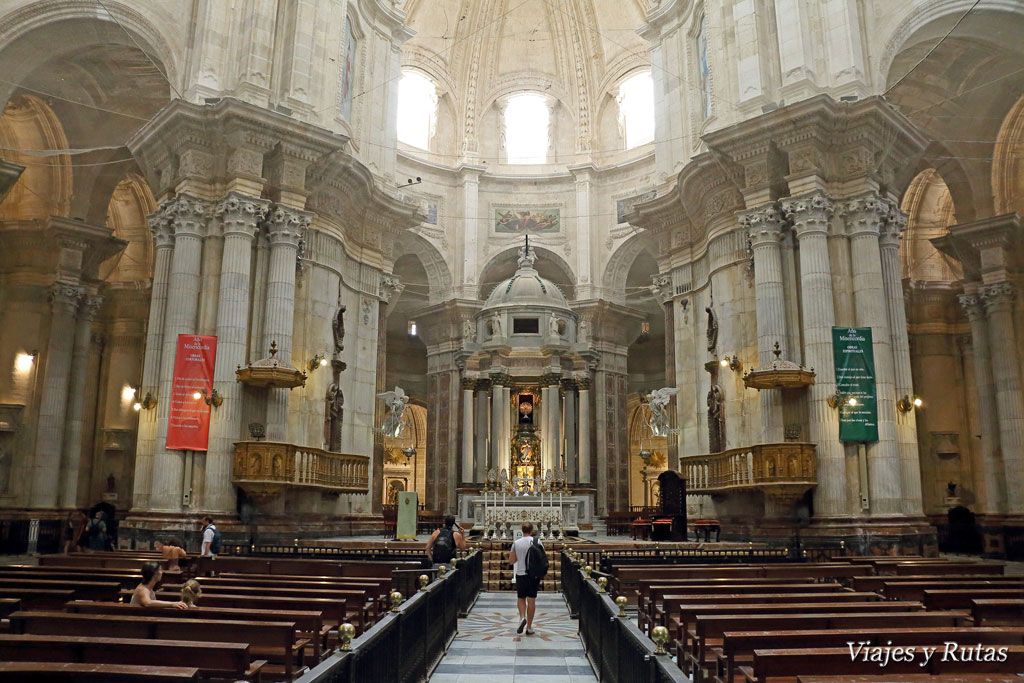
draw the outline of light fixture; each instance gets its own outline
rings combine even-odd
[[[923,404],[923,400],[918,396],[911,397],[905,394],[904,396],[897,401],[896,405],[898,410],[903,413],[909,412],[912,408],[920,408]]]
[[[742,365],[737,355],[730,356],[726,355],[719,361],[719,365],[724,368],[727,367],[735,371],[739,371],[742,369]]]
[[[320,367],[324,367],[328,365],[329,361],[324,355],[319,353],[307,362],[307,371],[312,372]]]
[[[414,445],[409,446],[400,450],[406,458],[406,467],[410,464],[412,458],[416,457],[417,451]]]
[[[858,401],[855,397],[852,397],[848,398],[847,403],[850,407],[854,407],[858,405]]]
[[[125,385],[122,390],[122,401],[125,403],[133,403],[139,391],[137,387],[130,385]]]
[[[837,391],[835,393],[827,397],[827,402],[830,407],[834,409],[840,405],[845,402],[845,397]]]
[[[209,406],[218,407],[223,403],[223,399],[215,388],[209,394],[205,388],[193,394],[196,399],[200,398]]]
[[[136,401],[132,406],[133,410],[138,411],[143,409],[148,410],[152,409],[157,403],[151,392],[147,392],[141,401]],[[141,390],[142,389],[136,389],[135,396],[137,397]]]
[[[33,351],[30,353],[18,353],[15,358],[15,369],[20,372],[27,372],[32,369],[34,363],[38,356],[38,351]]]
[[[193,399],[198,400],[203,399],[204,395],[203,391],[197,391],[199,390],[195,391],[193,395]]]

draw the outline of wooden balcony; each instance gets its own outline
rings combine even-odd
[[[784,443],[760,444],[745,448],[732,449],[714,454],[680,457],[680,474],[687,479],[688,493],[713,495],[742,491],[762,491],[769,497],[795,499],[817,485],[816,448],[813,443],[793,442]]]
[[[298,446],[293,444],[262,441],[244,441],[235,443],[232,483],[257,500],[268,500],[287,490],[315,490],[331,493],[367,493],[369,483],[369,456],[332,453],[319,449]]]

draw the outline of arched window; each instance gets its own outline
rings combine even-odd
[[[399,82],[398,104],[397,135],[399,141],[424,150],[428,149],[428,144],[435,128],[438,97],[435,85],[430,79],[415,71],[404,71]]]
[[[618,98],[620,122],[624,130],[627,150],[652,142],[654,138],[654,102],[653,81],[650,71],[645,71],[632,76],[620,84]]]
[[[540,94],[518,94],[509,98],[504,114],[507,157],[510,164],[537,164],[546,163],[549,133],[549,112],[546,100]]]
[[[706,15],[701,15],[696,40],[696,46],[698,66],[698,75],[700,87],[701,108],[702,116],[706,119],[712,115],[712,98],[710,76],[710,69],[708,57],[708,41]]]

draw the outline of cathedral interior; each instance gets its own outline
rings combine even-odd
[[[497,506],[557,510],[554,526],[585,538],[631,512],[659,506],[661,474],[672,470],[686,481],[689,516],[719,521],[723,538],[788,547],[794,534],[867,552],[916,552],[943,544],[956,511],[973,519],[979,555],[1024,557],[1024,69],[1024,5],[1015,0],[487,0],[0,0],[0,540],[6,553],[45,546],[71,510],[107,508],[127,549],[173,531],[195,540],[203,515],[216,517],[225,538],[245,542],[383,534],[390,509],[409,491],[425,515],[455,514],[464,528],[490,529]]]

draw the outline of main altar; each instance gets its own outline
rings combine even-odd
[[[546,537],[577,533],[594,522],[594,499],[591,478],[590,418],[591,413],[590,370],[597,357],[590,344],[586,323],[572,310],[556,284],[540,276],[534,268],[535,256],[527,244],[520,252],[517,271],[509,278],[497,284],[475,317],[464,321],[462,350],[456,356],[462,370],[463,408],[462,472],[458,516],[461,523],[471,523],[489,537],[513,534],[524,521],[532,522]]]

